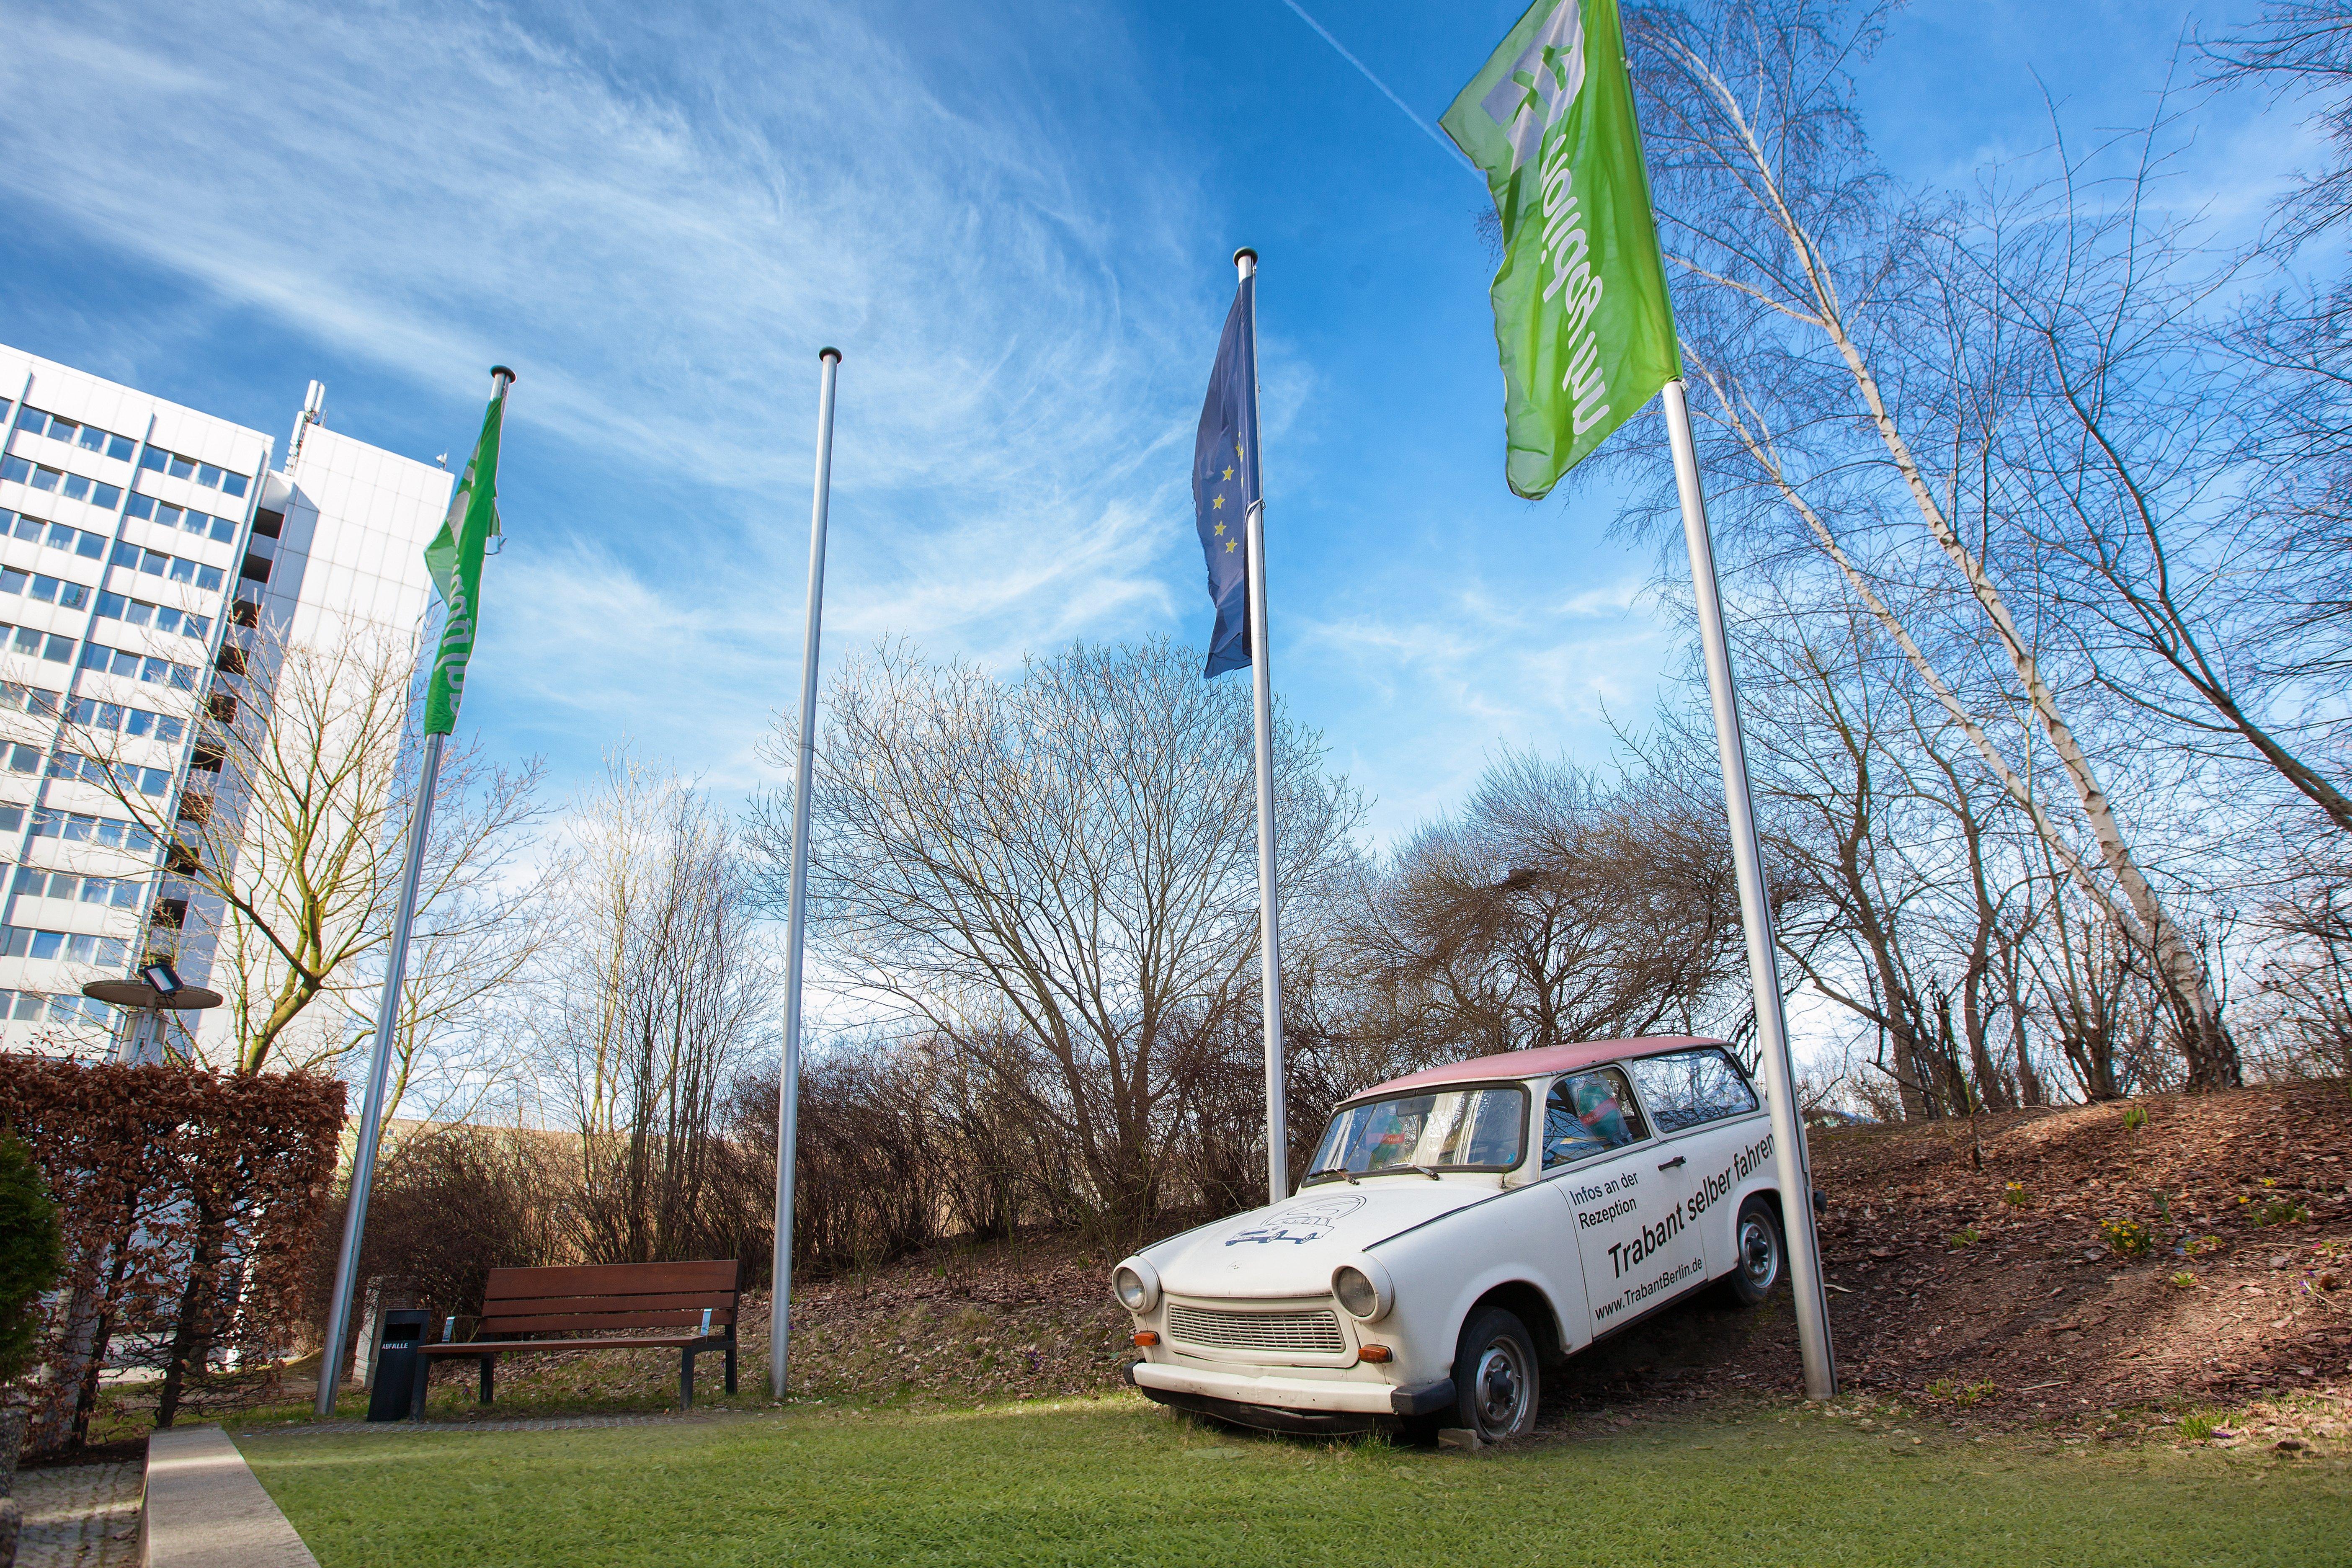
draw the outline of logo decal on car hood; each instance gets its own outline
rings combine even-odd
[[[1223,1245],[1229,1247],[1247,1243],[1265,1244],[1286,1242],[1301,1245],[1317,1241],[1328,1235],[1336,1223],[1365,1206],[1365,1197],[1347,1194],[1289,1206],[1271,1217],[1255,1222],[1227,1239]]]

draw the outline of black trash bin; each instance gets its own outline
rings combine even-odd
[[[398,1421],[410,1416],[418,1346],[425,1342],[435,1317],[430,1310],[419,1309],[394,1309],[384,1311],[366,1420],[370,1422]]]

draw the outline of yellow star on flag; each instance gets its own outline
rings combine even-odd
[[[1231,466],[1226,466],[1222,476],[1224,480],[1229,481],[1233,479],[1234,471]]]
[[[1225,531],[1225,525],[1221,522],[1216,524],[1213,531],[1215,535],[1222,537]]]
[[[1224,547],[1229,553],[1235,548],[1235,541],[1227,541]]]
[[[1222,509],[1224,498],[1221,495],[1213,498],[1213,509]]]

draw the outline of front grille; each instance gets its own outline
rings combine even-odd
[[[1341,1355],[1348,1349],[1334,1311],[1328,1310],[1266,1311],[1232,1311],[1171,1304],[1168,1315],[1171,1338],[1193,1344],[1222,1349]]]

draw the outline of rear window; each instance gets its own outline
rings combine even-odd
[[[1759,1102],[1751,1087],[1725,1051],[1717,1047],[1638,1059],[1630,1064],[1635,1086],[1657,1130],[1665,1134],[1757,1110]]]

